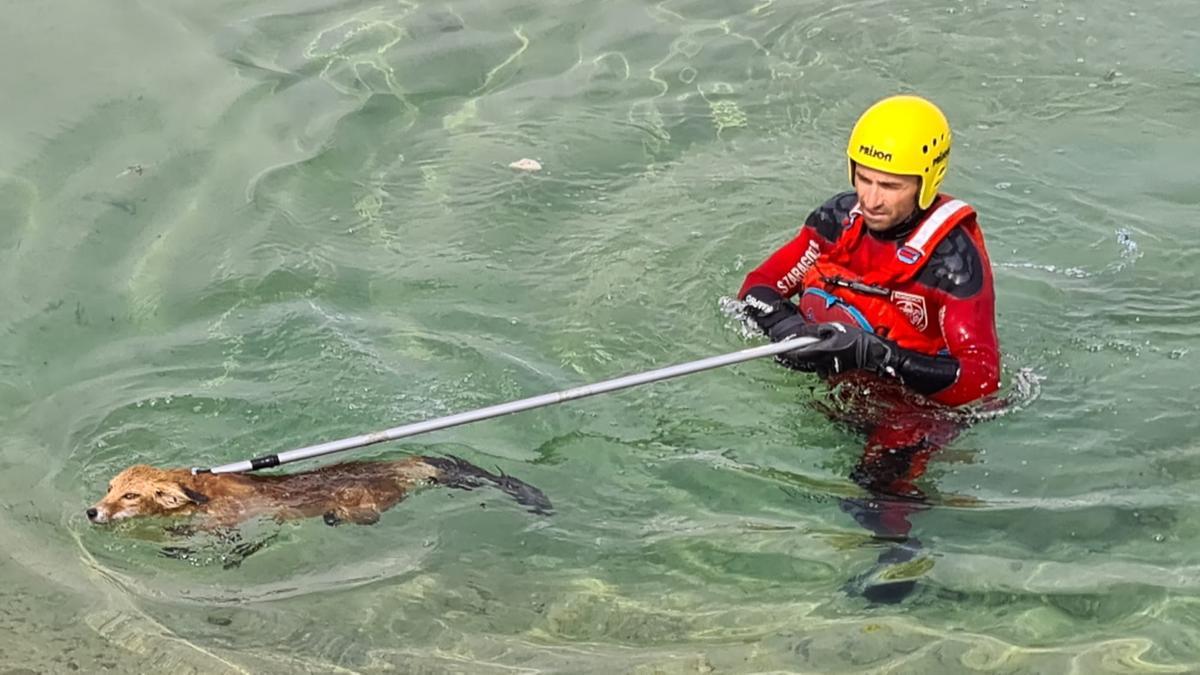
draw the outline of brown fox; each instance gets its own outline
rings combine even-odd
[[[553,507],[541,490],[503,473],[493,474],[458,457],[415,456],[396,461],[346,462],[291,475],[270,475],[193,473],[187,469],[163,469],[139,464],[123,470],[110,482],[106,496],[85,512],[91,523],[101,524],[128,518],[148,516],[200,516],[202,526],[229,527],[257,516],[271,516],[279,521],[320,516],[331,526],[343,523],[372,524],[379,520],[381,513],[403,500],[411,490],[427,484],[468,490],[487,485],[499,488],[534,513],[549,516]]]

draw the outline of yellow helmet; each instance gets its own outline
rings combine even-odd
[[[918,207],[924,210],[932,204],[945,177],[952,140],[951,130],[945,116],[935,104],[921,97],[909,95],[897,95],[879,101],[866,110],[858,120],[850,134],[847,151],[851,184],[854,182],[854,167],[856,163],[878,170],[896,174],[917,176],[920,180]]]

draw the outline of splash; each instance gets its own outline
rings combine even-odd
[[[1079,279],[1092,277],[1093,274],[1078,267],[1061,267],[1051,264],[1041,264],[1026,262],[1000,262],[993,265],[996,267],[1018,269],[1027,269],[1043,271],[1053,274],[1060,274],[1069,278],[1075,278]]]
[[[1133,239],[1131,232],[1128,228],[1120,228],[1115,231],[1116,242],[1120,248],[1118,259],[1104,267],[1100,272],[1119,272],[1132,265],[1136,260],[1142,256],[1138,243]],[[1037,270],[1076,279],[1090,278],[1096,276],[1098,272],[1092,272],[1076,266],[1064,267],[1052,264],[1045,264],[1030,262],[993,262],[994,267],[1001,268]]]
[[[762,337],[763,333],[745,312],[745,303],[735,297],[721,296],[718,300],[718,306],[721,313],[727,317],[729,326],[735,330],[744,341]]]
[[[1139,245],[1132,237],[1130,230],[1127,228],[1120,228],[1115,231],[1116,241],[1121,248],[1118,260],[1112,268],[1116,271],[1120,271],[1133,264],[1142,255],[1139,249]]]
[[[1041,382],[1046,378],[1036,373],[1031,367],[1019,368],[1012,379],[1012,385],[1008,393],[1002,396],[992,396],[979,403],[965,407],[963,412],[969,422],[973,423],[995,419],[1024,410],[1041,396]]]

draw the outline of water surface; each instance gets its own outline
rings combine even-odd
[[[1198,306],[1195,159],[1200,150],[1200,8],[1180,0],[1145,7],[1115,2],[582,2],[70,2],[46,0],[5,7],[0,118],[0,416],[0,663],[30,670],[217,672],[1194,672],[1200,669]],[[931,563],[904,604],[879,607],[843,590],[882,550],[839,506],[860,490],[849,478],[863,440],[810,408],[821,392],[810,377],[759,362],[372,448],[357,458],[451,452],[540,486],[558,509],[550,519],[526,514],[497,492],[421,492],[370,527],[250,523],[240,536],[268,545],[234,567],[230,542],[197,541],[185,560],[160,555],[172,542],[158,524],[92,529],[81,515],[116,471],[137,461],[169,466],[223,463],[741,348],[753,343],[726,309],[745,272],[791,235],[808,210],[846,185],[842,144],[855,117],[879,96],[918,90],[947,110],[958,140],[946,189],[978,207],[995,266],[1007,409],[970,429],[937,458],[920,484],[931,505],[911,519]],[[545,167],[532,175],[506,167],[527,156]]]

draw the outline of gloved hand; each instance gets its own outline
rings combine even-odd
[[[773,325],[768,335],[772,342],[781,342],[799,336],[820,337],[818,324],[810,324],[798,313],[787,317]],[[781,364],[793,369],[805,372],[813,372],[816,368],[816,364],[807,359],[808,348],[804,348],[776,355],[775,360]]]
[[[772,288],[767,286],[753,286],[747,293],[744,299],[746,313],[774,343],[802,335],[815,335],[812,328],[798,312],[797,307]],[[811,372],[814,368],[806,362],[792,360],[789,353],[776,355],[776,361],[793,369]]]
[[[787,360],[788,365],[800,364],[823,375],[830,375],[857,369],[863,369],[877,374],[898,377],[898,369],[901,364],[901,349],[893,342],[857,327],[847,326],[841,323],[833,322],[807,325],[795,335],[810,335],[819,338],[819,342],[783,355]]]
[[[804,320],[794,305],[769,286],[753,286],[744,297],[746,314],[775,342],[801,336],[817,337],[821,342],[776,356],[778,362],[796,370],[819,373],[826,376],[856,369],[863,369],[882,375],[897,377],[902,355],[900,349],[895,343],[856,327],[834,322],[830,323],[812,324]]]
[[[745,313],[760,329],[774,340],[777,339],[771,334],[774,327],[790,317],[798,317],[796,306],[784,298],[781,294],[770,287],[761,285],[750,288],[743,299]]]

